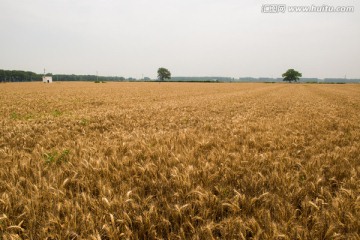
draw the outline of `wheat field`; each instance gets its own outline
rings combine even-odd
[[[78,83],[58,82],[53,84],[31,83],[0,83],[0,239],[192,239],[360,239],[360,85],[195,83]]]

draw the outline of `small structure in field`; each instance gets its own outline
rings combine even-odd
[[[44,84],[45,83],[52,83],[52,76],[43,76],[42,80]]]
[[[50,73],[49,75],[51,76],[47,76],[46,74],[46,70],[44,67],[44,74],[42,79],[43,83],[52,83],[52,77]]]

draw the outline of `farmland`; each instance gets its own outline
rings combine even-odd
[[[175,83],[76,83],[58,82],[53,84],[31,83],[0,84],[0,239],[217,239],[360,239],[360,85],[283,84]]]

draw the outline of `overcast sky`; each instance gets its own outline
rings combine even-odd
[[[166,67],[171,71],[173,76],[200,76],[259,77],[278,77],[289,68],[294,68],[303,73],[303,77],[337,77],[360,78],[360,0],[320,0],[304,1],[284,0],[280,1],[238,0],[0,0],[0,69],[17,70],[26,70],[42,73],[45,66],[47,72],[58,73],[91,74],[112,75],[141,78],[142,76],[155,77],[158,67]],[[261,13],[261,5],[270,3],[285,3],[289,5],[310,5],[355,6],[355,13],[291,13],[267,14]]]

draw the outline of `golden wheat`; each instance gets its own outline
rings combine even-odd
[[[60,83],[51,84],[31,83],[0,84],[0,239],[216,239],[360,239],[360,85],[252,84],[148,83]]]

